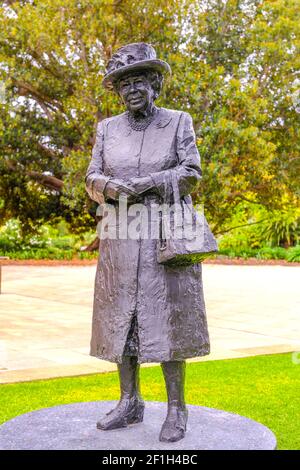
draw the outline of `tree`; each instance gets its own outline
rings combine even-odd
[[[160,57],[168,61],[173,69],[172,79],[167,82],[159,104],[190,112],[194,120],[203,170],[203,185],[194,198],[205,202],[206,214],[216,230],[221,231],[230,219],[233,208],[242,200],[263,205],[271,210],[299,204],[299,131],[295,89],[299,62],[299,9],[296,0],[223,0],[190,1],[184,0],[131,0],[66,0],[37,0],[33,1],[5,1],[0,9],[0,76],[5,86],[5,100],[0,112],[0,202],[0,215],[3,219],[18,215],[25,230],[29,231],[45,220],[63,215],[77,231],[92,225],[94,208],[85,193],[83,180],[94,140],[96,125],[99,120],[121,111],[121,104],[113,94],[108,94],[100,87],[105,65],[115,49],[126,43],[138,41],[150,42],[157,47]]]
[[[183,72],[177,81],[177,100],[185,104],[192,114],[196,125],[199,147],[203,164],[203,184],[198,196],[204,200],[206,211],[216,231],[220,231],[230,219],[233,209],[242,201],[264,206],[271,211],[289,206],[296,208],[299,204],[299,167],[300,157],[299,112],[296,108],[297,95],[295,91],[296,81],[299,71],[300,53],[299,24],[300,16],[299,3],[295,0],[288,1],[280,0],[260,1],[213,0],[206,2],[193,2],[190,6],[189,16],[192,27],[186,43]],[[185,87],[182,91],[181,82]]]
[[[5,85],[5,101],[1,110],[0,174],[1,178],[0,197],[5,201],[0,210],[2,220],[17,215],[21,220],[24,229],[28,231],[49,218],[62,215],[79,231],[91,225],[91,218],[88,214],[87,203],[90,207],[84,188],[84,175],[90,158],[97,122],[120,110],[120,104],[114,96],[107,95],[100,85],[106,64],[113,50],[125,43],[136,41],[150,41],[155,44],[162,43],[162,37],[167,38],[165,45],[161,50],[161,56],[178,50],[181,41],[174,23],[175,18],[179,18],[179,1],[111,1],[87,0],[79,1],[40,0],[35,2],[27,1],[5,2],[0,11],[0,22],[3,34],[0,40],[0,75]]]

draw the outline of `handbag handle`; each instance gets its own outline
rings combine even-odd
[[[172,188],[173,198],[175,204],[180,204],[181,199],[180,196],[178,181],[176,170],[171,169],[170,171],[171,175],[171,184]]]
[[[172,203],[176,203],[180,202],[180,198],[177,183],[177,178],[174,169],[169,169],[164,175],[164,183],[165,201],[170,207]],[[166,223],[171,224],[170,223],[170,211],[165,212],[167,207],[164,204],[164,208],[162,212],[160,210],[159,215],[160,219],[159,224],[159,250],[162,251],[167,248],[166,239],[166,233],[165,231],[166,227]],[[166,217],[169,220],[166,222]],[[170,229],[170,225],[168,229]]]

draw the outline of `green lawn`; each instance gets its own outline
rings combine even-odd
[[[293,363],[291,354],[279,354],[237,359],[192,363],[187,365],[186,399],[187,403],[222,409],[243,415],[258,421],[271,428],[277,437],[279,449],[300,449],[300,364]],[[2,385],[0,397],[0,419],[1,423],[17,415],[36,409],[74,402],[100,400],[118,399],[119,391],[117,373],[107,373],[103,374]],[[160,367],[142,368],[141,379],[143,396],[146,400],[161,401],[166,400],[163,380]]]

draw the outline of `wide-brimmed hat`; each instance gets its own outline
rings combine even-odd
[[[163,73],[172,71],[168,63],[162,60],[157,59],[155,49],[149,44],[139,42],[141,43],[133,43],[119,48],[113,55],[107,65],[107,69],[102,83],[104,87],[111,89],[113,86],[113,82],[128,72],[149,69],[157,70]]]

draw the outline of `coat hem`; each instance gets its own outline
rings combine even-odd
[[[210,345],[205,345],[197,351],[193,352],[174,352],[174,353],[157,356],[149,357],[138,356],[138,364],[149,363],[159,363],[173,361],[182,361],[190,358],[199,357],[205,356],[210,354]],[[120,364],[122,363],[122,356],[116,356],[113,358],[104,354],[99,354],[90,352],[90,356],[113,363]]]

